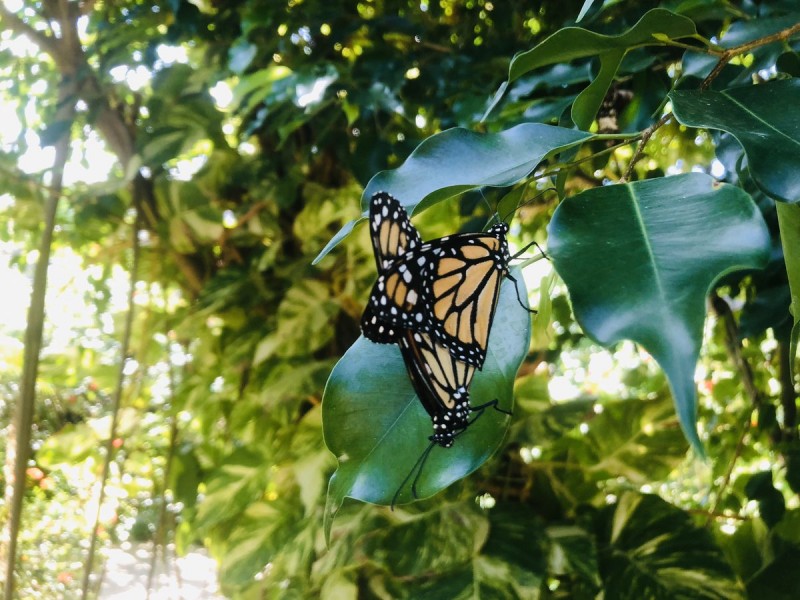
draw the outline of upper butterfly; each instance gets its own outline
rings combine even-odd
[[[506,237],[508,225],[500,222],[484,233],[466,233],[449,236],[423,243],[400,202],[386,192],[378,192],[371,198],[369,220],[379,275],[362,318],[361,327],[366,338],[378,343],[394,343],[399,341],[406,330],[428,333],[456,359],[481,369],[485,360],[489,335],[503,277],[508,275],[509,252]]]

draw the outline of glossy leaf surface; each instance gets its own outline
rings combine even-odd
[[[527,73],[542,66],[565,63],[577,59],[598,56],[600,60],[600,70],[594,80],[578,97],[573,104],[572,119],[580,129],[588,129],[626,53],[631,49],[645,45],[660,44],[667,39],[679,39],[697,34],[694,23],[685,17],[663,9],[655,9],[648,12],[627,32],[614,36],[602,35],[579,27],[567,27],[555,33],[530,50],[517,54],[509,66],[509,83]]]
[[[745,268],[761,268],[768,260],[770,245],[767,227],[750,196],[731,185],[719,185],[708,175],[690,174],[592,189],[565,200],[556,211],[549,226],[549,250],[556,269],[568,287],[576,319],[590,336],[606,346],[626,338],[638,342],[653,356],[668,376],[682,427],[693,447],[702,451],[695,424],[696,400],[694,372],[702,340],[706,294],[716,279],[727,272]]]
[[[429,443],[428,438],[432,433],[431,420],[413,391],[398,346],[374,344],[361,336],[337,364],[328,381],[323,400],[323,425],[326,444],[340,462],[330,482],[326,511],[327,529],[346,496],[377,504],[388,505],[410,471]],[[471,405],[476,406],[498,399],[500,408],[511,410],[514,377],[528,349],[530,334],[529,314],[519,305],[512,282],[507,280],[502,285],[483,370],[476,372],[470,391]],[[496,449],[502,440],[511,417],[490,408],[456,440],[452,448],[434,447],[418,481],[417,491],[420,498],[429,497],[478,468]],[[399,492],[398,503],[412,502],[410,482]]]
[[[797,110],[790,108],[800,106],[800,79],[771,81],[761,85],[734,88],[722,91],[673,91],[670,95],[675,116],[683,125],[723,130],[733,135],[742,146],[746,154],[749,168],[754,180],[764,192],[777,199],[794,203],[800,202],[800,121]]]
[[[462,128],[454,128],[432,136],[421,143],[399,168],[378,173],[369,182],[362,197],[362,209],[366,215],[370,197],[377,191],[388,191],[398,198],[410,214],[423,199],[429,205],[481,186],[505,186],[513,184],[530,174],[539,163],[552,154],[581,143],[593,137],[589,133],[537,123],[525,123],[499,133],[481,134]],[[355,222],[350,222],[328,243],[314,261],[318,262],[353,229]]]

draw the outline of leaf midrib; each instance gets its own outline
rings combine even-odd
[[[751,110],[726,92],[720,92],[720,94],[734,104],[738,108],[766,127],[769,131],[774,133],[798,147],[800,147],[800,141],[793,139],[764,119],[755,112]],[[751,135],[751,132],[742,132],[747,135]]]
[[[662,306],[667,305],[668,303],[663,284],[660,276],[658,267],[645,223],[639,205],[639,199],[631,183],[625,184],[635,212],[636,220],[646,248],[648,257],[652,270],[658,293]]]

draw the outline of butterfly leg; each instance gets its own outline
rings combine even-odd
[[[506,277],[514,284],[515,289],[520,306],[530,313],[533,314],[538,314],[538,311],[536,309],[532,309],[526,306],[522,299],[520,295],[519,288],[517,284],[517,280],[512,276],[508,273],[506,273]]]
[[[532,241],[511,257],[512,260],[516,259],[520,257],[531,247],[535,247],[541,254],[545,259],[550,260],[549,256],[541,247],[536,241]]]
[[[479,413],[467,424],[470,425],[476,421],[484,412],[486,408],[492,407],[498,412],[509,415],[514,414],[510,411],[508,411],[499,407],[499,399],[495,399],[491,401],[481,405],[475,407],[471,407],[471,412]]]
[[[433,448],[436,444],[432,439],[430,443],[404,479],[401,483],[394,495],[391,502],[390,507],[392,511],[402,490],[416,470],[417,473],[413,480],[411,488],[413,498],[418,499],[416,487],[421,474],[428,457]]]

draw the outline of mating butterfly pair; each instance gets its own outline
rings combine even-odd
[[[497,407],[497,400],[476,407],[470,406],[468,389],[476,368],[481,369],[485,360],[489,335],[503,277],[509,277],[508,266],[510,259],[506,237],[508,225],[500,222],[487,232],[458,234],[423,243],[400,202],[386,192],[378,192],[371,197],[369,216],[371,238],[379,275],[362,318],[361,327],[366,338],[378,343],[398,343],[415,392],[432,420],[434,431],[429,445],[409,475],[422,463],[435,445],[447,447],[489,406]],[[415,480],[411,490],[416,497]],[[478,414],[470,420],[470,413]]]

